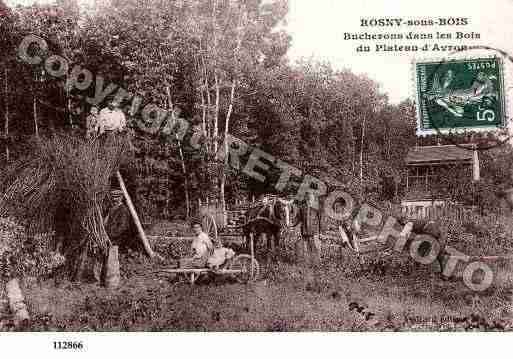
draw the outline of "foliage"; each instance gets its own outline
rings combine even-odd
[[[64,257],[51,249],[53,242],[53,234],[49,233],[40,234],[33,236],[27,235],[24,228],[16,223],[12,218],[6,217],[0,218],[0,279],[5,281],[15,277],[43,277],[49,275],[58,267],[64,263]]]
[[[467,212],[463,214],[453,213],[449,213],[440,220],[441,226],[442,237],[445,243],[468,255],[506,255],[513,245],[511,241],[511,236],[513,233],[513,229],[509,215],[501,215],[496,212],[487,212],[482,215],[478,213]]]
[[[228,202],[236,198],[274,191],[279,169],[272,166],[263,184],[227,166],[223,140],[230,134],[300,169],[302,173],[334,179],[346,185],[346,189],[361,199],[392,199],[403,186],[390,186],[391,180],[404,179],[404,158],[410,146],[471,141],[475,136],[436,136],[419,139],[415,137],[415,104],[409,100],[392,105],[375,81],[348,69],[336,70],[329,64],[306,59],[290,64],[285,58],[291,39],[282,26],[288,7],[287,1],[165,0],[138,1],[134,0],[101,3],[93,10],[78,13],[75,1],[63,0],[54,6],[36,6],[11,9],[0,36],[0,41],[5,51],[2,93],[5,102],[0,110],[7,134],[2,158],[6,159],[9,149],[15,158],[27,154],[27,138],[34,133],[36,122],[41,134],[70,129],[72,124],[82,126],[90,106],[82,98],[94,95],[94,85],[86,91],[65,90],[65,77],[58,79],[45,75],[42,67],[24,65],[16,60],[15,49],[25,34],[35,33],[49,42],[50,52],[66,56],[71,66],[79,65],[110,82],[142,98],[140,109],[151,102],[168,111],[178,104],[183,110],[183,117],[202,133],[199,150],[172,136],[163,137],[140,130],[141,114],[131,107],[131,99],[125,99],[123,106],[136,135],[134,144],[137,149],[135,164],[139,172],[139,188],[145,215],[169,218],[181,216],[201,198],[222,196]],[[446,175],[462,180],[448,183],[447,195],[458,201],[490,209],[496,202],[496,192],[510,182],[511,149],[508,145],[482,154],[482,181],[471,194],[467,189],[468,183],[454,171]],[[15,73],[18,86],[9,86]]]

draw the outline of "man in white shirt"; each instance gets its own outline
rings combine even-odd
[[[194,223],[192,227],[193,232],[196,236],[192,243],[191,248],[193,252],[193,258],[203,258],[207,257],[212,254],[213,248],[213,244],[208,235],[204,231],[203,233],[202,227],[200,223]]]
[[[101,110],[98,117],[98,130],[99,136],[106,132],[121,132],[125,130],[126,126],[126,119],[124,113],[120,109],[118,103],[114,101],[110,101],[107,107]]]
[[[192,253],[191,257],[183,258],[180,261],[180,267],[185,268],[205,268],[207,263],[208,258],[213,254],[214,246],[208,235],[204,232],[200,223],[196,222],[192,224],[192,230],[196,237],[194,239],[191,245],[191,249]]]

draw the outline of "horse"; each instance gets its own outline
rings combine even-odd
[[[266,196],[260,201],[246,212],[246,222],[242,228],[245,240],[246,250],[249,243],[250,237],[253,233],[253,238],[258,241],[264,234],[267,241],[267,260],[270,261],[274,256],[280,245],[280,238],[281,230],[285,227],[292,227],[298,225],[294,221],[297,217],[297,209],[293,200],[289,200],[273,196]]]

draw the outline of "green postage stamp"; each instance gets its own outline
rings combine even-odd
[[[452,133],[468,131],[492,131],[504,128],[506,120],[506,111],[504,91],[503,64],[502,59],[495,57],[482,57],[484,58],[463,59],[444,61],[418,62],[414,64],[417,102],[417,135],[427,135],[439,133]]]

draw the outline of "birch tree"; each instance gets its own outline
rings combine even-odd
[[[255,71],[262,70],[270,57],[266,44],[275,43],[279,40],[273,30],[285,15],[287,7],[285,2],[281,1],[265,4],[261,1],[241,1],[211,0],[194,3],[188,26],[196,46],[195,63],[198,76],[196,80],[199,103],[198,107],[201,114],[201,127],[205,140],[205,148],[208,171],[213,180],[212,187],[216,189],[221,208],[226,211],[226,195],[225,191],[228,169],[228,143],[227,138],[230,133],[234,113],[239,102],[238,98],[247,91],[247,76]],[[286,50],[286,49],[277,55],[282,56]]]

